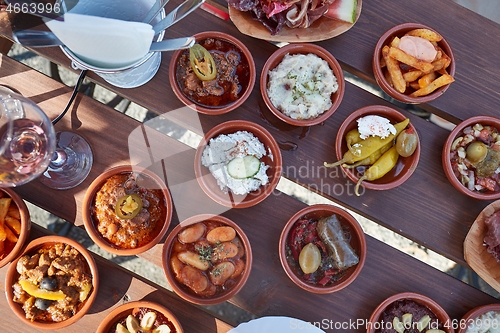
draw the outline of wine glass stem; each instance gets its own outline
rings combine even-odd
[[[64,166],[67,162],[68,158],[67,154],[63,149],[57,148],[55,152],[51,161],[51,166],[57,168]]]

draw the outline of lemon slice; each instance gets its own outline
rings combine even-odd
[[[19,283],[23,289],[25,291],[32,296],[38,298],[55,301],[64,299],[66,296],[61,290],[55,291],[51,291],[43,289],[40,289],[39,287],[28,280],[20,280]]]

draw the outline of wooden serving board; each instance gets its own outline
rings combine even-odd
[[[500,209],[500,200],[497,200],[483,209],[474,222],[469,231],[464,242],[464,258],[469,265],[478,275],[494,289],[500,292],[500,265],[491,254],[487,252],[487,247],[482,244],[487,231],[487,227],[484,220]]]
[[[351,23],[329,18],[324,16],[315,21],[309,28],[290,28],[286,26],[276,35],[271,35],[269,30],[260,22],[253,19],[250,12],[242,12],[228,5],[230,18],[240,32],[247,35],[260,39],[277,42],[314,42],[329,39],[339,35],[349,30],[356,22],[360,16],[362,5],[362,0],[357,0],[357,6],[355,23]]]

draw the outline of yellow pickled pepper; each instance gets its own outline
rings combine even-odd
[[[342,167],[349,169],[355,168],[359,166],[366,166],[374,164],[384,153],[392,147],[393,143],[389,142],[384,146],[370,155],[370,156],[364,159],[353,164],[342,164]]]
[[[392,142],[397,135],[398,135],[407,127],[409,123],[409,119],[407,118],[401,122],[394,125],[396,129],[396,134],[391,134],[383,139],[377,136],[371,136],[352,145],[348,151],[343,155],[342,159],[334,163],[329,164],[325,162],[324,165],[326,167],[333,167],[344,164],[352,164],[365,159],[375,152],[383,147],[387,144]]]
[[[372,165],[367,169],[362,177],[358,181],[355,187],[355,194],[359,197],[359,188],[361,184],[364,180],[372,181],[381,178],[394,168],[398,160],[399,156],[397,151],[396,146],[393,146],[388,150]]]

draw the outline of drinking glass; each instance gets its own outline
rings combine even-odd
[[[85,139],[76,133],[64,131],[55,133],[53,124],[43,111],[33,102],[5,87],[0,86],[0,134],[2,138],[0,144],[0,187],[12,187],[24,184],[39,176],[40,181],[48,187],[61,190],[72,188],[80,184],[88,175],[92,167],[93,159],[91,148]]]
[[[55,135],[53,125],[46,115],[35,103],[5,87],[0,87],[0,186],[5,187],[12,187],[24,184],[34,179],[45,171],[50,162],[55,150]]]

